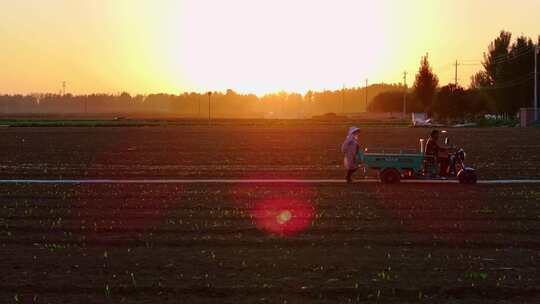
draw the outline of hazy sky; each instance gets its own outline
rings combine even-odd
[[[456,60],[480,60],[490,41],[503,29],[533,37],[540,35],[540,0],[323,0],[55,0],[0,0],[0,93],[59,92],[63,80],[67,81],[68,92],[77,93],[101,92],[112,93],[123,91],[134,93],[198,91],[234,89],[241,92],[262,93],[281,90],[304,92],[308,89],[332,89],[344,86],[361,86],[367,77],[371,82],[401,82],[403,71],[409,71],[408,84],[412,83],[421,56],[429,52],[431,61],[443,84],[453,81],[454,73],[452,63]],[[460,82],[468,85],[470,75],[480,66],[463,66],[458,69]]]

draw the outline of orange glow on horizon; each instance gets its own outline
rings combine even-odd
[[[524,18],[523,12],[540,11],[540,1],[525,0],[512,4],[499,0],[467,0],[445,1],[419,0],[404,1],[396,0],[338,0],[334,1],[284,0],[106,0],[86,1],[56,0],[44,1],[20,0],[4,2],[0,15],[0,43],[3,49],[0,56],[3,73],[0,79],[0,93],[58,92],[63,81],[67,82],[68,92],[79,94],[102,92],[107,93],[129,92],[133,94],[162,92],[177,94],[184,91],[233,90],[243,93],[265,93],[283,91],[304,93],[308,90],[338,89],[344,86],[363,86],[366,78],[372,83],[401,83],[403,70],[409,71],[409,86],[418,68],[420,57],[429,52],[431,62],[443,85],[453,80],[454,74],[452,63],[456,60],[480,60],[488,45],[503,28],[516,35],[524,34],[536,40],[540,23],[536,18]],[[462,65],[458,71],[461,84],[468,85],[470,75],[478,70],[480,66]]]

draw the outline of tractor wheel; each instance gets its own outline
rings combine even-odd
[[[477,177],[476,173],[472,172],[471,173],[469,176],[469,184],[476,184],[477,182]]]
[[[380,173],[380,181],[385,184],[392,184],[399,183],[401,177],[399,171],[396,169],[386,169]]]
[[[476,184],[477,182],[477,176],[475,172],[473,171],[465,170],[461,170],[458,174],[459,183],[462,184]]]

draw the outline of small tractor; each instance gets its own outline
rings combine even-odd
[[[476,170],[465,165],[466,152],[461,148],[451,147],[447,151],[437,156],[425,155],[424,139],[420,139],[420,151],[410,151],[402,150],[392,153],[388,153],[388,150],[382,150],[360,149],[357,156],[362,161],[364,172],[364,177],[368,177],[371,172],[376,172],[381,182],[387,184],[392,184],[399,183],[402,179],[431,180],[458,180],[460,184],[475,184],[477,180]],[[447,136],[444,141],[446,146],[450,143]],[[447,162],[440,162],[437,160],[446,158]],[[445,168],[440,168],[442,163]]]

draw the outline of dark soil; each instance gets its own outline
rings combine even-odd
[[[538,266],[540,259],[540,185],[481,185],[465,187],[458,185],[386,185],[373,184],[339,185],[198,185],[3,185],[0,189],[0,267],[2,274],[0,285],[0,303],[9,303],[79,303],[341,303],[354,302],[407,303],[532,303],[540,301]],[[294,205],[301,202],[311,210],[310,225],[293,234],[272,233],[259,223],[262,215],[253,212],[262,203],[280,202],[279,207],[287,210],[286,201]],[[299,218],[309,216],[291,207],[291,219],[284,222],[276,221],[276,225],[289,225]]]

